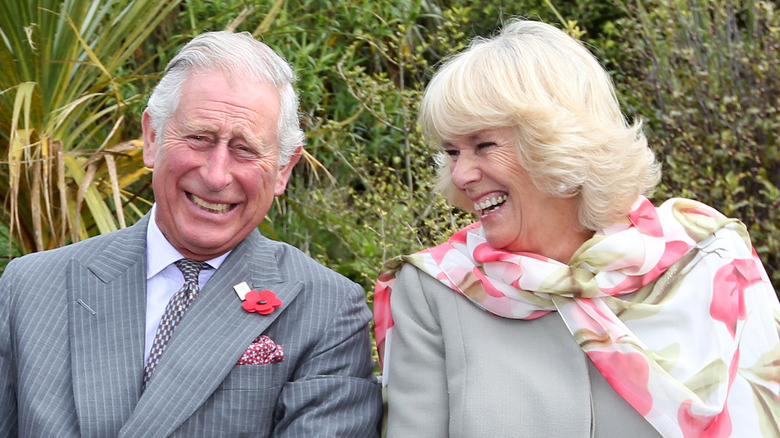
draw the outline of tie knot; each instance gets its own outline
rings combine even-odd
[[[199,274],[202,269],[207,265],[206,263],[190,259],[181,259],[175,262],[175,264],[182,273],[184,277],[185,283],[197,283]]]

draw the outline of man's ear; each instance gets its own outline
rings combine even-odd
[[[143,149],[143,157],[144,165],[150,169],[154,169],[154,161],[158,146],[157,140],[159,139],[151,121],[151,117],[148,112],[148,110],[145,110],[142,116],[142,127],[144,144]]]
[[[300,145],[292,155],[288,163],[277,170],[278,174],[275,188],[274,193],[275,196],[278,196],[284,193],[287,183],[290,177],[292,171],[294,167],[301,157],[303,149]]]

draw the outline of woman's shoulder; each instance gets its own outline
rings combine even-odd
[[[456,297],[457,293],[423,271],[419,268],[410,263],[405,263],[397,273],[392,293],[392,305],[394,314],[399,311],[407,313],[411,311],[420,312],[424,306],[429,312],[435,312],[440,306],[442,301],[450,301]]]
[[[418,267],[410,263],[406,263],[396,274],[396,279],[393,288],[393,298],[397,295],[405,297],[409,300],[423,300],[432,306],[444,303],[458,302],[462,300],[468,301],[468,299],[455,290]]]

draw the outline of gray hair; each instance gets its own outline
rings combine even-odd
[[[654,188],[660,178],[660,166],[649,148],[640,121],[630,125],[622,114],[611,79],[599,62],[582,44],[555,27],[541,22],[512,20],[495,37],[487,39],[478,38],[464,51],[454,56],[436,72],[426,90],[420,106],[419,121],[427,140],[440,144],[444,140],[486,129],[513,128],[520,163],[538,189],[551,196],[564,197],[581,196],[578,218],[582,227],[591,230],[603,229],[625,216],[638,196]],[[458,206],[470,210],[472,204],[455,190],[448,170],[449,160],[445,155],[440,164],[439,188]]]
[[[224,31],[202,33],[185,45],[168,64],[162,78],[152,93],[146,106],[153,127],[160,136],[165,125],[177,108],[180,100],[182,83],[194,72],[206,72],[221,71],[227,73],[241,73],[259,82],[271,84],[279,91],[280,101],[280,114],[277,126],[279,142],[279,167],[286,165],[298,147],[303,145],[304,134],[300,127],[298,112],[298,98],[293,87],[296,78],[290,65],[267,45],[255,39],[247,32],[235,33]]]

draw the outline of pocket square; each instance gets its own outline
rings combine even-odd
[[[284,354],[281,345],[278,345],[266,335],[261,335],[251,343],[247,349],[242,355],[236,365],[262,365],[278,363],[284,361]]]

